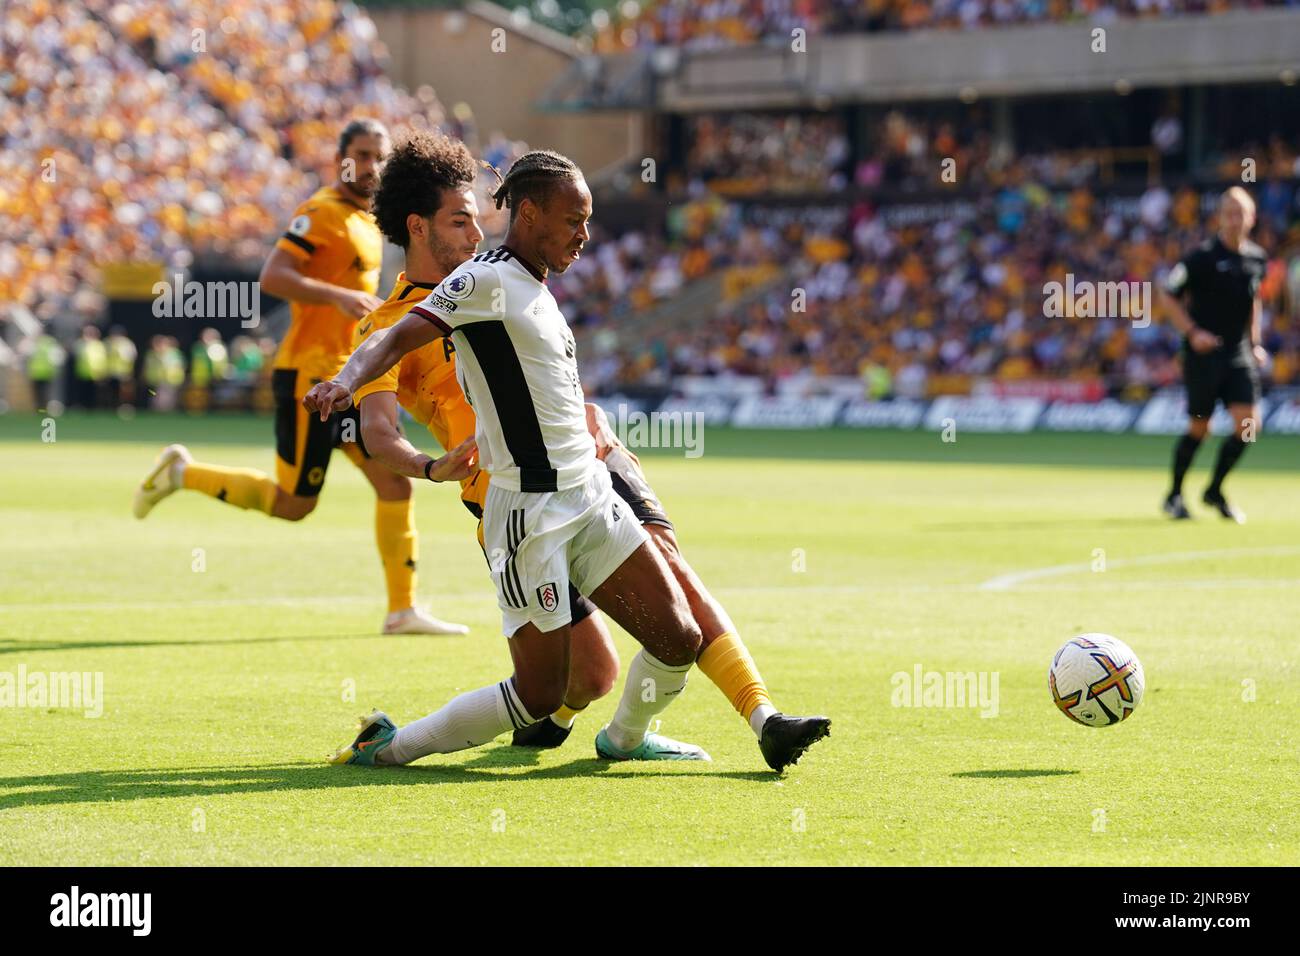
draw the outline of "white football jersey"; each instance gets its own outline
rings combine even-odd
[[[503,246],[465,261],[412,310],[454,339],[457,355],[457,379],[475,413],[480,465],[502,489],[526,492],[551,492],[584,484],[597,466],[594,441],[587,430],[583,393],[578,374],[573,336],[555,300],[540,277],[511,250]]]

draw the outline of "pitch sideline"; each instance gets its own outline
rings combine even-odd
[[[1275,546],[1260,548],[1243,548],[1177,552],[1172,552],[1129,558],[1109,559],[1106,564],[1106,568],[1136,567],[1184,562],[1216,557],[1283,556],[1300,554],[1300,546]],[[1090,561],[1036,568],[1006,573],[980,583],[976,589],[986,591],[1000,591],[1009,590],[1026,581],[1075,573],[1091,571],[1094,564]]]

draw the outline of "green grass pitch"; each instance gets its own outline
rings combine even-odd
[[[404,723],[508,672],[508,655],[472,523],[449,487],[419,487],[420,594],[438,614],[473,625],[463,639],[378,636],[384,609],[368,487],[343,457],[336,456],[318,512],[294,526],[182,492],[139,523],[129,513],[131,490],[166,440],[186,441],[201,460],[271,469],[270,421],[255,419],[65,417],[48,443],[36,416],[0,418],[0,672],[102,672],[103,716],[50,707],[0,708],[0,864],[722,864],[1049,865],[1300,864],[1298,624],[1300,605],[1300,455],[1295,438],[1262,436],[1228,485],[1252,521],[1241,528],[1211,517],[1174,525],[1157,515],[1171,439],[1130,436],[960,436],[947,445],[936,434],[707,432],[704,457],[647,453],[647,473],[677,523],[685,552],[735,618],[781,709],[832,716],[834,731],[782,779],[766,771],[750,730],[700,673],[663,717],[662,732],[703,745],[714,757],[708,765],[612,765],[595,760],[591,739],[614,709],[616,693],[592,705],[563,749],[537,754],[497,744],[396,769],[327,768],[320,758],[351,738],[354,716],[378,705]],[[1049,659],[1063,639],[1090,630],[1114,633],[1137,650],[1147,673],[1146,699],[1130,721],[1101,731],[1074,725],[1054,708],[1045,682]],[[923,670],[998,674],[997,716],[969,707],[894,707],[892,674]],[[1197,501],[1214,454],[1211,443],[1188,481]],[[625,661],[635,645],[614,629]]]

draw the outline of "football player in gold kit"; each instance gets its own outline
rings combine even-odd
[[[259,283],[268,293],[290,301],[291,323],[276,355],[271,383],[275,401],[276,475],[197,462],[183,445],[168,445],[135,493],[134,514],[143,519],[161,499],[184,487],[246,510],[251,508],[288,521],[300,521],[314,510],[335,447],[360,468],[376,492],[375,531],[387,585],[388,610],[383,633],[464,634],[466,626],[440,621],[415,605],[417,542],[410,480],[369,457],[362,441],[357,413],[352,409],[323,422],[302,407],[301,399],[314,383],[334,377],[349,356],[358,320],[381,304],[378,292],[383,239],[368,206],[390,143],[386,128],[375,120],[352,120],[340,135],[337,179],[302,203],[264,265]]]

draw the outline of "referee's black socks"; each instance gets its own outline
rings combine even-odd
[[[1226,476],[1244,452],[1247,443],[1238,436],[1234,434],[1225,438],[1221,443],[1211,484],[1206,492],[1212,494],[1221,494],[1221,485]]]
[[[1173,466],[1173,481],[1171,495],[1181,494],[1183,479],[1193,460],[1202,440],[1189,434],[1184,434],[1176,444]]]

